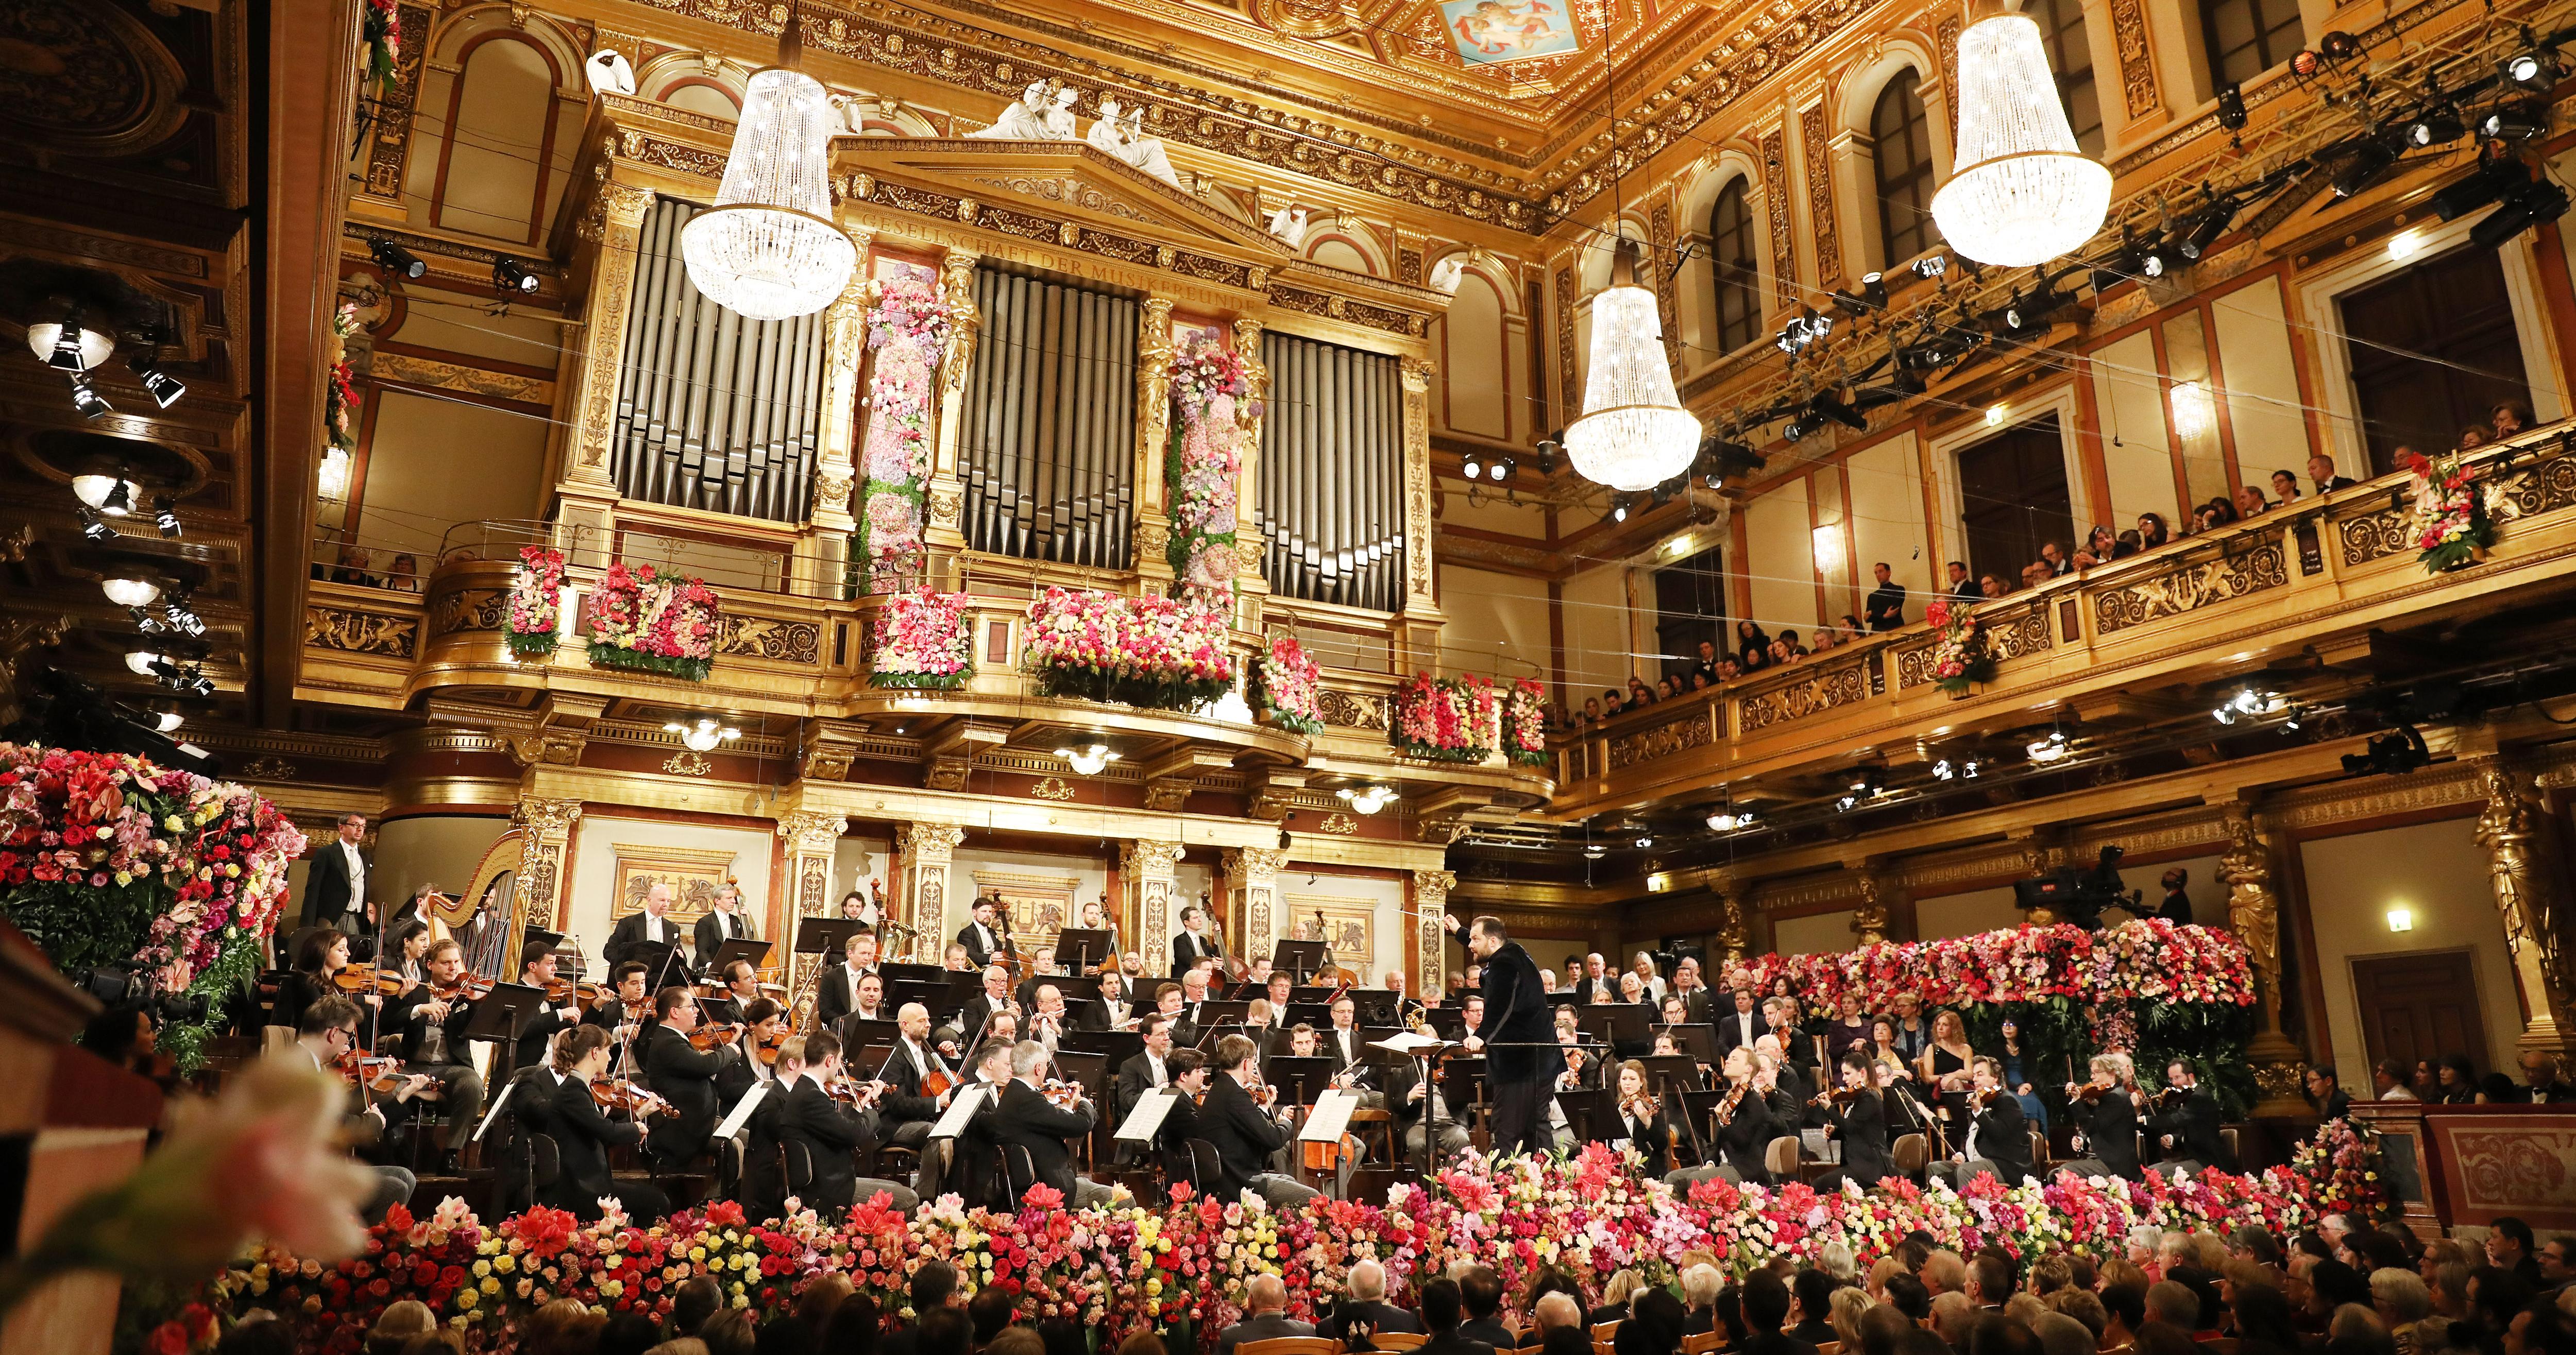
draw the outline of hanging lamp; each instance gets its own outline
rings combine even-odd
[[[2048,66],[2039,26],[2029,16],[2009,10],[1974,23],[1959,38],[1957,172],[1935,193],[1930,209],[1945,240],[1959,252],[1982,263],[2010,267],[2036,266],[2077,249],[2099,230],[2109,204],[2113,178],[2105,166],[2081,154]]]
[[[1658,306],[1654,292],[1635,280],[1637,243],[1622,237],[1614,247],[1612,287],[1593,298],[1590,356],[1582,416],[1567,426],[1561,441],[1579,474],[1624,493],[1646,491],[1685,472],[1696,455],[1703,431],[1700,420],[1681,407],[1661,336]]]
[[[694,216],[681,231],[682,253],[691,282],[710,299],[752,320],[780,320],[817,312],[839,296],[856,266],[857,248],[831,218],[828,143],[837,119],[824,86],[797,68],[801,52],[800,17],[792,2],[780,39],[778,64],[753,73],[746,86],[741,116],[713,208]]]

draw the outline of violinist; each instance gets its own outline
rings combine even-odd
[[[2134,1181],[2142,1177],[2138,1156],[2140,1114],[2136,1099],[2134,1065],[2128,1055],[2114,1051],[2095,1055],[2089,1063],[2090,1083],[2067,1085],[2068,1113],[2075,1123],[2077,1149],[2089,1156],[2068,1166],[2084,1177],[2106,1175]]]
[[[743,1024],[744,1014],[750,1003],[763,997],[756,972],[748,960],[737,959],[729,963],[723,975],[720,990],[709,999],[707,1013],[710,1019],[727,1024]]]
[[[1171,1037],[1174,1044],[1183,1047],[1195,1047],[1201,1032],[1195,1022],[1188,1018],[1184,1011],[1185,993],[1180,984],[1166,981],[1155,989],[1156,1011],[1172,1024]]]
[[[1964,1126],[1972,1110],[1968,1093],[1973,1082],[1971,1068],[1975,1055],[1956,1010],[1944,1009],[1934,1014],[1929,1041],[1917,1059],[1917,1072],[1922,1084],[1937,1098],[1937,1109],[1954,1146],[1965,1132]],[[1903,1033],[1900,1026],[1899,1041],[1901,1048]]]
[[[1645,1157],[1641,1168],[1650,1177],[1661,1177],[1668,1171],[1671,1139],[1659,1098],[1653,1094],[1645,1067],[1634,1059],[1618,1064],[1617,1102],[1618,1130],[1616,1137],[1620,1145],[1633,1148]]]
[[[1465,1150],[1471,1141],[1467,1129],[1448,1104],[1436,1077],[1425,1080],[1419,1060],[1409,1060],[1389,1069],[1386,1091],[1390,1109],[1403,1132],[1408,1156],[1416,1161],[1422,1157],[1428,1124],[1438,1125],[1437,1149],[1442,1160]]]
[[[1004,1089],[995,1117],[993,1135],[999,1144],[1024,1150],[1036,1180],[1062,1193],[1067,1203],[1076,1209],[1110,1204],[1117,1192],[1074,1174],[1068,1142],[1089,1135],[1098,1119],[1096,1110],[1078,1086],[1072,1088],[1069,1104],[1057,1104],[1038,1085],[1052,1067],[1052,1053],[1037,1039],[1027,1039],[1011,1047],[1009,1063],[1012,1082]]]
[[[751,999],[739,1006],[740,1032],[732,1043],[742,1056],[738,1061],[729,1061],[717,1074],[714,1080],[719,1105],[730,1108],[754,1086],[775,1081],[778,1076],[774,1060],[775,1051],[789,1032],[786,1010],[775,1000],[764,996]],[[772,1055],[768,1061],[761,1057],[764,1048]]]
[[[335,995],[335,978],[350,962],[349,935],[327,927],[307,930],[297,943],[293,965],[279,980],[269,1024],[298,1029],[303,1012],[324,996]],[[381,998],[371,990],[357,996],[360,1006],[381,1008]]]
[[[1762,1088],[1757,1085],[1758,1064],[1753,1049],[1739,1045],[1726,1054],[1721,1070],[1728,1086],[1716,1109],[1716,1145],[1723,1159],[1723,1171],[1712,1175],[1733,1172],[1733,1180],[1768,1185],[1773,1181],[1767,1166],[1767,1149],[1771,1140],[1784,1132]]]
[[[875,971],[877,962],[877,939],[872,933],[862,930],[847,937],[841,963],[826,970],[817,982],[816,1017],[818,1029],[838,1030],[843,1020],[859,1004],[858,985],[860,977]]]
[[[1170,1062],[1176,1055],[1173,1048],[1172,1019],[1160,1012],[1150,1012],[1140,1019],[1143,1048],[1119,1067],[1115,1086],[1116,1114],[1122,1120],[1134,1111],[1148,1093],[1171,1084],[1174,1080]]]
[[[568,1211],[586,1223],[601,1218],[601,1197],[616,1199],[628,1218],[643,1226],[668,1214],[668,1197],[646,1180],[616,1181],[609,1168],[608,1149],[639,1143],[646,1131],[631,1118],[613,1120],[603,1113],[593,1096],[593,1084],[606,1078],[612,1056],[607,1032],[598,1026],[584,1026],[561,1034],[554,1046],[554,1068],[564,1079],[557,1089],[552,1111],[560,1162],[557,1178],[540,1191],[542,1203]]]
[[[1964,1101],[1973,1112],[1950,1163],[1935,1163],[1931,1173],[1948,1179],[1956,1190],[1978,1175],[1992,1175],[2008,1186],[2018,1186],[2032,1171],[2028,1123],[2017,1100],[2002,1085],[2002,1064],[1991,1056],[1978,1055],[1969,1068],[1970,1086]]]
[[[929,1045],[930,1019],[925,1006],[917,1002],[904,1004],[897,1012],[898,1038],[888,1065],[879,1075],[888,1085],[877,1105],[883,1144],[919,1150],[927,1141],[930,1129],[946,1106],[955,1078],[950,1068]]]
[[[1273,1155],[1289,1145],[1288,1108],[1264,1105],[1253,1041],[1234,1034],[1218,1040],[1215,1072],[1199,1114],[1199,1136],[1216,1148],[1221,1171],[1220,1196],[1233,1200],[1246,1188],[1258,1190],[1273,1209],[1283,1209],[1321,1193],[1268,1168]]]
[[[1191,1180],[1194,1165],[1188,1145],[1191,1139],[1200,1138],[1199,1112],[1211,1075],[1206,1056],[1195,1050],[1171,1051],[1167,1065],[1170,1085],[1177,1093],[1158,1131],[1154,1146],[1164,1154],[1167,1180]],[[1216,1181],[1204,1183],[1211,1189],[1217,1188]]]
[[[1100,976],[1100,1003],[1101,1025],[1108,1030],[1127,1030],[1134,1027],[1137,1015],[1133,1004],[1129,999],[1125,979],[1113,966]]]
[[[389,968],[403,979],[405,990],[422,982],[425,977],[424,959],[432,938],[428,923],[417,918],[410,918],[397,923],[388,939],[388,956],[380,961],[380,967]]]
[[[812,1179],[801,1202],[820,1206],[827,1217],[845,1213],[861,1195],[886,1191],[897,1209],[909,1212],[920,1200],[910,1189],[893,1182],[859,1178],[852,1153],[876,1136],[876,1118],[872,1103],[885,1084],[871,1082],[852,1088],[844,1074],[839,1039],[827,1031],[804,1036],[797,1073],[781,1080],[788,1089],[777,1113],[776,1134],[783,1144],[802,1144],[811,1163]]]
[[[1386,1097],[1376,1086],[1380,1069],[1364,1061],[1368,1042],[1356,1024],[1356,1002],[1346,994],[1335,999],[1330,1008],[1331,1027],[1323,1034],[1323,1053],[1334,1060],[1336,1086],[1345,1086],[1359,1091],[1361,1108],[1383,1109]]]
[[[561,1030],[581,1023],[582,1014],[575,998],[568,995],[558,1003],[551,1003],[537,1012],[528,1022],[518,1041],[512,1066],[521,1070],[548,1063],[548,1047],[555,1034]],[[550,990],[556,981],[557,963],[552,947],[544,942],[530,942],[523,948],[520,983],[543,991]]]
[[[1766,1035],[1751,1052],[1754,1068],[1753,1087],[1765,1100],[1781,1134],[1794,1134],[1803,1120],[1807,1098],[1794,1068],[1787,1066],[1779,1053],[1776,1037]]]
[[[1579,1033],[1561,1029],[1557,1032],[1557,1040],[1563,1052],[1565,1067],[1553,1084],[1553,1091],[1583,1091],[1599,1087],[1600,1072],[1591,1062],[1588,1050],[1581,1044]]]
[[[1255,997],[1247,1002],[1245,1016],[1239,1024],[1240,1033],[1254,1041],[1265,1064],[1268,1058],[1276,1055],[1279,1030],[1276,1020],[1277,1012],[1266,998]]]
[[[649,1026],[653,1009],[647,993],[649,968],[641,961],[628,961],[616,965],[612,972],[612,996],[594,1006],[584,1017],[585,1023],[601,1028],[610,1036],[616,1059],[622,1063],[630,1058],[628,1051],[636,1038]]]
[[[675,985],[663,989],[654,997],[655,1024],[638,1037],[636,1055],[646,1086],[679,1112],[675,1116],[657,1116],[650,1127],[647,1148],[669,1170],[679,1170],[704,1150],[721,1113],[714,1078],[729,1063],[742,1057],[740,1049],[730,1044],[702,1053],[689,1039],[701,1018],[695,994],[688,988]]]
[[[1845,1052],[1839,1064],[1840,1091],[1827,1093],[1824,1108],[1826,1132],[1841,1141],[1841,1168],[1816,1182],[1818,1192],[1839,1190],[1845,1179],[1872,1188],[1883,1178],[1896,1174],[1890,1153],[1891,1143],[1884,1101],[1875,1084],[1872,1061],[1856,1049]]]
[[[341,1075],[359,1051],[361,1008],[351,1000],[334,992],[317,1000],[299,1014],[296,1045],[320,1070]],[[393,1204],[408,1202],[417,1184],[414,1174],[401,1167],[370,1166],[379,1179],[377,1192],[362,1213],[368,1221],[379,1220]],[[386,1112],[362,1088],[352,1085],[350,1093],[354,1110],[346,1117],[346,1136],[353,1142],[379,1142],[386,1128]],[[426,1076],[403,1077],[389,1095],[399,1107],[430,1085]],[[296,1057],[281,1051],[275,1057]]]
[[[989,1040],[977,1046],[962,1071],[967,1075],[951,1097],[975,1097],[983,1103],[969,1116],[962,1133],[952,1140],[954,1161],[943,1180],[937,1148],[941,1140],[930,1140],[922,1155],[917,1191],[930,1199],[952,1190],[972,1204],[985,1202],[986,1189],[999,1177],[999,1148],[994,1136],[995,1112],[1002,1089],[1010,1079],[1011,1040]]]
[[[2196,1172],[2210,1166],[2232,1171],[2236,1165],[2220,1134],[2221,1111],[2215,1098],[2199,1084],[2196,1068],[2188,1060],[2177,1058],[2167,1064],[2167,1091],[2158,1098],[2158,1112],[2147,1119],[2146,1131],[2165,1153],[2159,1166],[2169,1164],[2179,1171]]]
[[[424,959],[428,982],[397,999],[387,1018],[403,1030],[401,1053],[405,1072],[425,1074],[437,1083],[450,1115],[438,1166],[452,1170],[476,1127],[487,1091],[483,1078],[471,1064],[463,1032],[471,1013],[461,946],[451,938],[431,943]]]

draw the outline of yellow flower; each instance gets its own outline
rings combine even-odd
[[[454,1300],[460,1308],[472,1309],[478,1306],[480,1296],[475,1289],[468,1288],[458,1290]]]
[[[492,1272],[491,1264],[487,1261],[477,1259],[472,1268],[472,1273],[478,1277],[489,1276]]]
[[[498,1278],[486,1277],[481,1282],[479,1287],[482,1293],[490,1295],[499,1295],[501,1287]]]
[[[495,1259],[492,1264],[494,1270],[505,1274],[510,1272],[516,1268],[516,1258],[510,1255],[504,1254]]]

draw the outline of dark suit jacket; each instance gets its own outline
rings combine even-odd
[[[2159,1139],[2168,1133],[2176,1138],[2173,1153],[2211,1166],[2233,1171],[2235,1165],[2226,1153],[2224,1142],[2219,1132],[2221,1114],[2217,1101],[2206,1089],[2195,1087],[2177,1109],[2149,1117],[2148,1134]]]
[[[1565,1066],[1555,1040],[1552,1008],[1542,988],[1534,962],[1518,942],[1506,942],[1484,962],[1481,992],[1486,1000],[1482,1036],[1486,1043],[1489,1081],[1549,1084]]]
[[[1708,1019],[1715,1025],[1715,1037],[1721,1059],[1735,1048],[1752,1046],[1763,1034],[1775,1033],[1757,1006],[1751,1013],[1743,1014],[1744,1020],[1739,1022],[1739,1014],[1734,1011],[1730,995],[1725,1006],[1715,1011]],[[1752,1029],[1749,1039],[1743,1032],[1743,1026],[1748,1023]]]
[[[1847,1103],[1836,1105],[1828,1112],[1841,1143],[1844,1175],[1867,1188],[1895,1172],[1890,1154],[1890,1143],[1883,1102],[1878,1095],[1866,1092]]]
[[[2018,1186],[2032,1171],[2031,1151],[2027,1121],[2017,1098],[2007,1094],[1997,1097],[1993,1105],[1975,1115],[1975,1157],[1995,1162],[2005,1186]]]
[[[751,1217],[765,1219],[783,1216],[786,1188],[780,1131],[780,1119],[785,1098],[773,1088],[754,1111],[749,1121],[743,1175],[737,1198]]]
[[[728,1060],[740,1052],[731,1046],[700,1054],[683,1034],[658,1023],[638,1038],[645,1085],[680,1110],[678,1116],[655,1116],[649,1131],[650,1145],[655,1154],[670,1162],[684,1162],[704,1148],[722,1114],[714,1078]]]
[[[1225,1328],[1220,1333],[1217,1347],[1218,1355],[1231,1355],[1239,1343],[1286,1337],[1304,1337],[1316,1335],[1315,1328],[1310,1324],[1289,1319],[1278,1313],[1264,1313]]]
[[[1902,628],[1906,589],[1891,582],[1877,586],[1867,596],[1865,603],[1865,619],[1871,632],[1882,632]]]
[[[512,1067],[519,1069],[528,1069],[546,1064],[550,1041],[558,1032],[581,1023],[577,1018],[563,1016],[557,1008],[549,1006],[529,1020],[515,1046]]]
[[[1718,1127],[1716,1145],[1726,1164],[1734,1168],[1745,1181],[1766,1184],[1772,1180],[1765,1161],[1768,1144],[1781,1132],[1765,1099],[1747,1089],[1730,1120]]]
[[[619,920],[603,948],[603,955],[610,968],[629,961],[637,961],[648,965],[648,990],[688,982],[692,976],[689,956],[683,953],[671,958],[665,968],[666,955],[679,948],[683,933],[678,923],[666,917],[661,920],[664,933],[672,939],[666,944],[645,939],[648,915],[638,910]]]
[[[384,1030],[400,1030],[402,1036],[399,1054],[407,1064],[421,1061],[424,1043],[431,1024],[424,1010],[433,997],[424,984],[399,999],[388,999],[384,1012]],[[471,1016],[471,1004],[463,1001],[451,1001],[446,1018],[439,1023],[445,1034],[445,1057],[448,1064],[466,1064],[470,1062],[467,1043],[462,1034]],[[362,1013],[361,1032],[366,1028]]]
[[[1498,1317],[1469,1318],[1461,1322],[1453,1335],[1458,1339],[1472,1343],[1480,1343],[1498,1350],[1515,1348],[1513,1335]]]
[[[303,970],[286,970],[279,979],[268,1024],[293,1028],[299,1025],[303,1012],[322,997],[335,992],[328,980]],[[362,1007],[359,1029],[360,1040],[364,1040],[370,1032],[366,1011]]]
[[[1014,1079],[1003,1095],[993,1130],[997,1143],[1026,1149],[1037,1180],[1061,1192],[1070,1207],[1074,1190],[1075,1176],[1067,1140],[1089,1134],[1097,1121],[1094,1109],[1087,1104],[1077,1111],[1059,1108],[1028,1083]]]
[[[1421,1333],[1423,1329],[1420,1319],[1410,1311],[1376,1300],[1337,1303],[1330,1318],[1319,1324],[1316,1334],[1339,1340],[1354,1321],[1377,1332]]]
[[[607,1154],[610,1148],[638,1143],[644,1132],[631,1121],[610,1121],[600,1112],[584,1082],[568,1077],[554,1090],[552,1135],[558,1146],[560,1170],[557,1180],[543,1190],[544,1203],[590,1221],[600,1218],[597,1198],[614,1192]]]
[[[2316,485],[2317,492],[2324,493],[2356,485],[2358,481],[2348,476],[2336,475],[2329,481]]]
[[[711,961],[724,938],[718,935],[717,914],[711,911],[696,920],[692,932],[693,953],[701,964]],[[756,939],[756,928],[746,913],[737,911],[731,918],[735,939]]]
[[[1666,1119],[1659,1110],[1650,1118],[1641,1122],[1629,1116],[1624,1109],[1618,1112],[1618,1133],[1623,1133],[1646,1160],[1642,1171],[1650,1178],[1661,1178],[1670,1168],[1670,1137]]]
[[[816,1016],[821,1028],[834,1030],[856,1005],[856,974],[845,964],[828,967],[818,980],[816,986]]]
[[[1174,936],[1171,947],[1171,977],[1178,979],[1203,955],[1224,956],[1223,943],[1212,936],[1203,937],[1184,931]]]
[[[781,1144],[802,1144],[810,1157],[813,1175],[809,1196],[802,1202],[844,1212],[854,1203],[856,1174],[852,1153],[866,1137],[864,1121],[853,1108],[828,1096],[808,1077],[799,1076],[795,1088],[780,1100],[774,1129]]]
[[[1474,1339],[1464,1336],[1465,1326],[1452,1333],[1434,1338],[1417,1349],[1419,1355],[1494,1355],[1497,1347],[1494,1343]]]
[[[966,947],[969,958],[978,970],[985,968],[996,953],[1008,954],[1011,948],[998,927],[994,929],[992,939],[988,944],[979,925],[970,920],[957,934],[956,942]]]
[[[2133,1181],[2141,1178],[2137,1147],[2139,1142],[2135,1102],[2126,1091],[2115,1090],[2103,1094],[2098,1101],[2089,1105],[2079,1098],[2071,1100],[2068,1109],[2084,1139],[2085,1152],[2104,1163],[2113,1175]]]
[[[305,890],[302,925],[333,925],[347,912],[364,902],[351,900],[351,882],[342,845],[336,835],[314,848]],[[372,854],[361,848],[360,856],[368,879],[372,879],[375,871]]]
[[[936,1098],[922,1094],[923,1073],[899,1042],[883,1072],[883,1079],[890,1085],[877,1102],[880,1121],[888,1126],[917,1121],[935,1121],[940,1113]],[[926,1047],[920,1050],[925,1067],[936,1067],[934,1052]]]
[[[1154,1087],[1148,1056],[1141,1051],[1119,1066],[1115,1084],[1115,1118],[1122,1120],[1131,1113],[1146,1093]],[[1165,1071],[1165,1085],[1171,1080],[1167,1059]]]
[[[1222,1195],[1229,1202],[1268,1169],[1268,1157],[1289,1142],[1289,1131],[1261,1110],[1230,1074],[1220,1071],[1211,1075],[1205,1103],[1198,1111],[1198,1136],[1216,1148],[1222,1166]]]

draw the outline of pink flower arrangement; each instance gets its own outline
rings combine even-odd
[[[1937,635],[1931,664],[1936,687],[1952,695],[1964,695],[1974,683],[1990,682],[1995,672],[1995,661],[1980,623],[1967,606],[1954,606],[1948,599],[1936,599],[1927,606],[1926,619]]]
[[[870,412],[860,454],[862,483],[857,544],[852,569],[863,592],[893,592],[914,586],[924,564],[924,484],[931,459],[930,424],[937,398],[936,369],[946,345],[950,321],[935,285],[925,276],[904,275],[883,280],[867,316],[868,343],[875,356],[864,403]]]
[[[2256,1001],[2255,982],[2246,948],[2231,932],[2148,917],[2092,932],[2072,925],[2025,926],[1932,941],[1878,943],[1843,952],[1752,956],[1728,968],[1720,987],[1744,986],[1764,992],[1775,978],[1786,977],[1811,1015],[1837,1012],[1844,995],[1857,996],[1864,1011],[1887,1011],[1898,992],[1914,992],[1926,1007],[2065,1001],[2098,1007],[2133,1002],[2249,1006]]]
[[[610,566],[597,583],[590,605],[592,631],[587,654],[591,665],[676,676],[690,681],[703,681],[711,668],[721,606],[714,590],[695,577],[672,578],[659,575],[652,565],[627,566],[620,561]]]
[[[377,87],[380,93],[389,93],[396,82],[401,57],[398,0],[366,0],[362,15],[362,38],[365,44],[367,82]]]
[[[1193,331],[1166,368],[1173,414],[1166,463],[1174,526],[1166,556],[1185,593],[1217,605],[1231,602],[1238,561],[1236,554],[1238,483],[1242,462],[1243,422],[1260,418],[1263,404],[1255,398],[1249,370],[1243,358],[1205,331]]]
[[[935,593],[927,589],[890,595],[876,618],[870,664],[870,684],[882,688],[956,690],[973,676],[966,593]]]
[[[557,649],[562,591],[566,577],[564,553],[559,550],[533,544],[521,547],[511,589],[506,630],[507,642],[513,654],[523,658],[543,657]]]
[[[274,932],[287,890],[288,867],[305,849],[306,839],[275,806],[248,788],[154,765],[139,757],[0,743],[0,914],[5,914],[67,972],[84,973],[101,964],[129,960],[163,971],[165,984],[210,999],[217,1007],[257,972],[262,939]],[[163,1031],[162,1048],[189,1061],[210,1025]]]
[[[1526,765],[1545,766],[1549,760],[1546,744],[1546,693],[1544,685],[1533,679],[1523,678],[1515,680],[1503,707],[1502,746],[1513,761]]]
[[[1321,674],[1319,665],[1291,635],[1273,636],[1256,670],[1255,698],[1259,708],[1269,713],[1274,724],[1292,732],[1311,735],[1323,731],[1320,707]]]
[[[221,1318],[264,1307],[293,1325],[298,1349],[350,1353],[389,1303],[417,1298],[479,1350],[508,1348],[520,1324],[553,1298],[667,1316],[677,1288],[699,1275],[715,1278],[729,1302],[768,1314],[784,1310],[816,1275],[837,1271],[891,1314],[905,1314],[909,1273],[931,1259],[955,1265],[966,1290],[1001,1289],[1024,1320],[1069,1319],[1099,1330],[1104,1348],[1135,1332],[1188,1319],[1206,1342],[1240,1315],[1253,1277],[1279,1274],[1300,1320],[1337,1295],[1352,1262],[1373,1257],[1387,1268],[1393,1301],[1458,1258],[1494,1266],[1510,1294],[1539,1266],[1557,1267],[1596,1287],[1621,1268],[1637,1268],[1651,1285],[1671,1282],[1683,1252],[1708,1248],[1736,1278],[1780,1255],[1805,1263],[1840,1243],[1866,1268],[1917,1229],[1963,1252],[1992,1244],[2016,1256],[2081,1249],[2104,1255],[2141,1224],[2175,1229],[2259,1227],[2284,1238],[2333,1211],[2373,1217],[2387,1208],[2378,1150],[2366,1129],[2336,1120],[2284,1166],[2246,1176],[2209,1170],[2180,1185],[2155,1175],[2137,1183],[2071,1175],[2011,1187],[1983,1176],[1962,1192],[1902,1183],[1871,1191],[1699,1184],[1681,1197],[1596,1143],[1567,1158],[1461,1159],[1419,1187],[1397,1184],[1382,1207],[1319,1198],[1279,1213],[1253,1202],[1181,1197],[1160,1208],[1073,1209],[1040,1188],[1016,1211],[965,1210],[949,1195],[905,1219],[872,1199],[834,1220],[806,1211],[756,1224],[725,1203],[642,1227],[615,1215],[585,1226],[544,1208],[486,1227],[452,1198],[426,1222],[400,1209],[374,1230],[359,1256],[327,1265],[265,1247],[216,1278],[192,1302]],[[172,1339],[183,1350],[210,1329],[202,1314],[179,1310]]]
[[[330,366],[326,395],[325,425],[328,437],[333,447],[343,452],[352,452],[357,444],[356,423],[361,403],[355,384],[354,372],[346,353],[346,340],[361,329],[356,303],[343,301],[334,312],[329,346]]]
[[[1024,666],[1035,674],[1043,695],[1111,701],[1157,709],[1188,710],[1219,698],[1234,684],[1235,668],[1222,612],[1184,599],[1128,596],[1051,587],[1032,604]]]
[[[2492,477],[2476,474],[2455,451],[2435,461],[2413,453],[2408,464],[2412,475],[2412,516],[2410,529],[2419,553],[2419,561],[2430,574],[2481,561],[2498,538],[2498,521],[2510,513],[2510,503]]]
[[[1456,762],[1481,762],[1502,742],[1501,704],[1492,681],[1471,675],[1436,679],[1420,671],[1415,677],[1395,690],[1392,741],[1404,755]]]

